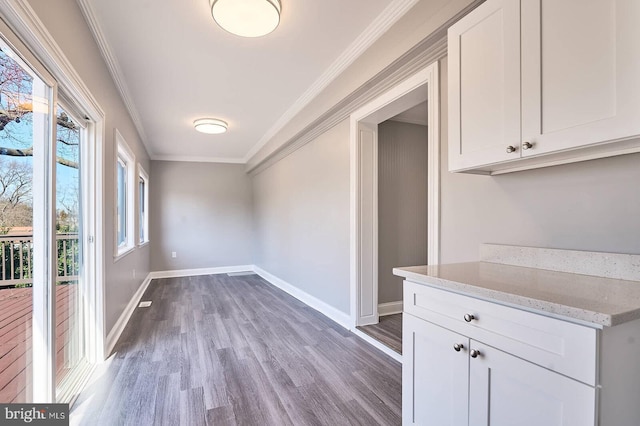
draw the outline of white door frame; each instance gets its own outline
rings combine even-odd
[[[440,183],[439,80],[439,63],[435,62],[402,82],[351,114],[350,119],[350,306],[352,326],[378,323],[378,250],[377,161],[377,125],[382,122],[426,100],[428,105],[428,264],[438,264],[440,255]]]

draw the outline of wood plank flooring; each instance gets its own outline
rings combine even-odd
[[[153,280],[142,299],[154,301],[150,308],[137,308],[108,361],[100,366],[75,403],[71,415],[71,424],[108,425],[401,425],[401,365],[303,303],[267,283],[256,275],[240,276],[212,275]]]
[[[402,313],[390,315],[381,316],[378,324],[363,326],[356,327],[363,332],[384,344],[400,354],[402,354]]]

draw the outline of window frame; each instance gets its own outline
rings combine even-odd
[[[138,191],[137,196],[138,206],[137,210],[138,222],[137,234],[139,247],[149,244],[150,240],[149,233],[149,175],[139,162],[138,165]],[[140,184],[142,180],[144,183],[144,194],[140,195]]]
[[[114,160],[114,238],[114,259],[118,260],[135,249],[136,245],[134,237],[135,233],[135,197],[136,192],[135,183],[135,168],[136,164],[135,160],[135,156],[124,138],[119,131],[115,128],[116,150],[116,154]],[[123,245],[119,243],[118,220],[119,203],[118,190],[118,166],[120,162],[124,163],[126,175],[125,178],[125,209],[124,213],[125,217],[125,237]]]

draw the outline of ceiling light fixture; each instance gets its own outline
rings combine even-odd
[[[225,133],[227,130],[228,124],[222,120],[207,118],[202,119],[194,120],[194,126],[196,130],[203,133],[212,134],[218,134]]]
[[[280,21],[281,5],[279,0],[210,0],[210,4],[212,15],[217,24],[225,30],[233,34],[245,37],[259,37],[271,33],[278,25]]]

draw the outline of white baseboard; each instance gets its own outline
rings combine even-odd
[[[379,341],[375,339],[361,331],[356,328],[349,330],[360,338],[400,363],[403,363],[403,359],[402,355],[393,350]]]
[[[351,330],[351,319],[349,315],[331,306],[317,298],[307,293],[279,278],[254,265],[253,270],[260,276],[268,282],[284,291],[307,305],[323,314],[343,327],[348,330]]]
[[[136,292],[107,336],[106,341],[104,359],[108,358],[110,354],[121,335],[124,329],[131,317],[139,301],[149,285],[152,279],[152,273],[149,273]]]
[[[254,267],[253,265],[238,265],[236,266],[220,267],[191,269],[173,270],[150,272],[151,279],[180,277],[191,276],[210,275],[253,271]]]
[[[378,315],[383,316],[401,313],[403,309],[403,302],[401,301],[382,303],[378,305]]]

